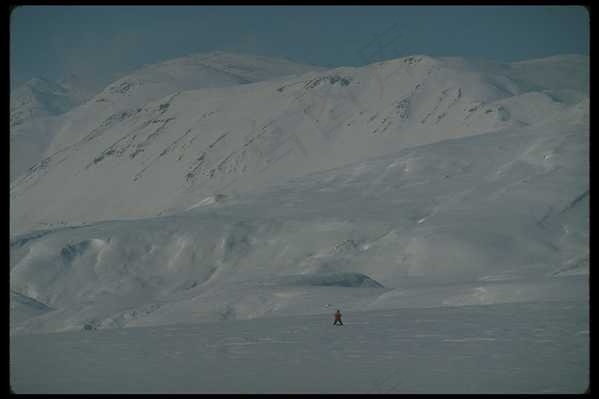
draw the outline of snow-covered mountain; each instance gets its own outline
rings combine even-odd
[[[589,57],[563,56],[506,64],[416,55],[357,68],[316,69],[260,58],[220,53],[181,59],[145,68],[118,81],[87,102],[43,124],[50,132],[42,150],[46,157],[11,184],[10,289],[11,388],[19,393],[526,393],[580,393],[590,383],[589,364]],[[344,327],[331,325],[334,309],[342,310]]]
[[[170,60],[157,64],[146,66],[127,75],[109,85],[100,92],[95,86],[87,84],[78,76],[70,75],[59,83],[41,79],[34,79],[15,91],[11,96],[11,181],[35,163],[44,159],[43,154],[50,154],[68,144],[73,137],[78,138],[81,133],[92,129],[109,116],[141,107],[147,103],[178,91],[208,87],[220,87],[248,83],[322,68],[297,64],[284,60],[255,56],[213,52],[206,54],[197,54]]]
[[[80,87],[72,77],[69,81],[57,82],[41,78],[34,78],[17,88],[11,93],[10,102],[10,171],[11,181],[40,159],[44,151],[52,138],[52,131],[56,123],[56,118],[85,101],[91,94]]]
[[[30,80],[14,90],[11,94],[10,101],[10,124],[11,128],[15,128],[33,119],[54,115],[59,115],[66,112],[90,98],[94,94],[91,88],[85,88],[79,81],[81,79],[71,74],[68,78],[60,82],[56,82],[43,78],[35,78]],[[12,134],[18,133],[11,129]]]
[[[50,147],[57,150],[11,184],[11,329],[12,333],[119,327],[330,312],[331,305],[354,311],[391,308],[453,306],[529,301],[585,300],[588,296],[589,244],[589,129],[588,58],[567,56],[507,65],[473,62],[462,59],[413,56],[362,67],[315,71],[258,82],[175,92],[131,109],[148,94],[182,85],[186,78],[179,66],[173,68],[182,79],[164,85],[141,78],[125,90],[124,78],[66,116]]]
[[[241,85],[288,75],[299,74],[309,71],[323,69],[316,66],[303,65],[280,59],[250,55],[233,54],[224,52],[213,52],[205,54],[197,54],[165,61],[160,63],[146,66],[113,82],[87,103],[73,111],[57,132],[56,136],[46,154],[51,154],[78,141],[107,120],[113,121],[121,115],[133,112],[149,103],[179,91],[206,88],[216,88]]]
[[[103,79],[90,79],[74,73],[68,73],[64,78],[60,80],[60,84],[68,90],[71,97],[76,101],[77,105],[81,104],[88,100],[100,92],[106,84]]]
[[[510,64],[477,63],[457,58],[436,59],[424,56],[413,56],[370,65],[362,68],[340,68],[249,84],[181,91],[183,87],[192,88],[191,77],[196,66],[212,65],[211,58],[182,59],[162,64],[116,82],[90,101],[70,113],[49,146],[47,157],[32,167],[11,185],[11,230],[13,234],[51,225],[86,223],[102,220],[145,217],[185,210],[208,197],[220,194],[239,194],[298,176],[398,151],[405,148],[494,131],[528,126],[563,117],[575,106],[588,100],[588,57],[561,57]],[[217,53],[218,65],[238,65],[223,72],[206,68],[207,78],[200,73],[197,82],[247,82],[247,76],[260,75],[235,57],[235,62]],[[142,101],[165,92],[170,94],[142,105]],[[242,81],[239,77],[246,70],[250,71]],[[539,76],[538,69],[549,78]]]
[[[90,212],[97,219],[129,219],[34,231],[11,238],[12,332],[136,326],[298,314],[330,313],[331,305],[354,311],[394,308],[476,305],[507,302],[584,301],[588,296],[589,248],[589,94],[573,89],[574,96],[557,100],[552,90],[524,92],[504,75],[483,75],[463,61],[410,57],[355,70],[343,69],[226,89],[183,92],[159,100],[73,144],[13,187],[11,213],[15,222],[44,215],[78,222]],[[330,91],[311,129],[309,111],[290,102],[328,87]],[[343,128],[324,139],[317,130],[352,103],[364,106],[343,122]],[[296,151],[268,169],[268,147],[281,142],[290,131],[298,136],[306,152],[291,138],[272,151]],[[241,183],[230,184],[239,191],[229,194],[218,186],[236,177],[256,185],[247,192]],[[370,69],[382,73],[394,69],[380,92]],[[150,215],[168,207],[176,209],[172,214],[134,219],[130,216]],[[362,86],[353,100],[344,100],[351,84]],[[205,113],[211,110],[225,114],[214,121]],[[379,155],[368,160],[360,159],[360,154]],[[296,94],[285,102],[286,91]]]

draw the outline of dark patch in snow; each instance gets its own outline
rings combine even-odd
[[[207,147],[210,149],[211,149],[215,146],[222,140],[231,132],[229,131],[221,135],[213,142]]]
[[[66,263],[70,263],[78,256],[84,253],[90,245],[90,241],[83,241],[76,244],[64,246],[60,254],[62,259]]]
[[[348,287],[361,287],[384,288],[383,285],[363,274],[357,273],[338,272],[336,273],[316,273],[293,275],[284,276],[280,278],[278,282],[285,285],[327,286]]]
[[[571,209],[574,207],[587,196],[589,195],[589,189],[587,189],[584,191],[571,201],[570,202],[564,209],[560,211],[560,215]]]
[[[404,120],[408,119],[410,100],[409,98],[405,98],[401,100],[396,102],[395,105],[396,109],[396,113],[399,114],[400,120]]]
[[[138,154],[144,151],[143,147],[142,149],[139,148],[137,149],[132,153],[129,156],[130,159],[134,159],[137,155]]]
[[[451,89],[443,89],[438,99],[436,104],[431,111],[427,113],[427,114],[421,121],[421,123],[426,123],[428,119],[439,111],[442,104],[450,95],[449,93]],[[462,94],[461,88],[457,88],[454,92],[451,102],[447,105],[446,109],[448,109],[456,104],[459,99],[461,98]],[[435,120],[435,124],[439,122],[446,115],[446,111],[437,116]]]
[[[236,318],[236,314],[235,310],[232,306],[228,305],[227,305],[224,311],[220,312],[219,315],[221,320],[229,320],[234,319]]]
[[[422,57],[415,57],[409,56],[411,57],[404,58],[403,62],[410,65],[416,64],[421,62],[422,61]]]
[[[126,94],[127,93],[134,87],[139,85],[139,83],[138,82],[128,81],[124,81],[117,85],[112,86],[109,88],[109,92],[112,93]]]
[[[345,77],[338,75],[330,75],[310,80],[305,83],[304,88],[309,89],[315,88],[323,83],[327,82],[332,85],[338,84],[341,86],[347,86],[354,80],[350,77]]]
[[[10,294],[10,300],[20,304],[29,306],[40,310],[47,311],[54,310],[54,309],[43,303],[31,297],[11,290]]]
[[[21,248],[22,247],[29,242],[33,240],[35,240],[44,236],[52,232],[52,230],[46,230],[44,231],[31,233],[24,235],[20,236],[16,238],[10,242],[10,246],[13,247]]]

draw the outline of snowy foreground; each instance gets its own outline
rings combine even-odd
[[[202,323],[198,324],[101,330],[11,337],[11,388],[18,393],[347,393],[579,393],[585,391],[589,382],[589,326],[587,301],[528,303],[344,313],[344,326],[332,326],[332,314]]]

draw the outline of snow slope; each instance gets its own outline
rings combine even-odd
[[[187,211],[160,217],[107,222],[35,232],[11,238],[11,289],[56,310],[11,326],[13,332],[77,330],[88,324],[101,328],[235,318],[252,318],[275,314],[329,312],[328,303],[350,309],[393,308],[411,306],[453,306],[521,301],[572,300],[588,298],[589,247],[588,103],[571,108],[565,116],[538,125],[514,128],[411,148],[379,158],[305,176],[238,197],[222,197],[217,201],[205,201]]]
[[[140,90],[161,92],[165,79],[152,83],[141,77],[119,81],[74,114],[51,143],[49,155],[11,185],[11,230],[13,234],[60,223],[73,224],[103,220],[154,216],[188,209],[206,197],[222,194],[238,194],[309,173],[398,151],[405,148],[504,129],[535,125],[567,114],[571,108],[588,100],[588,89],[569,76],[556,79],[564,64],[588,71],[588,57],[536,60],[551,79],[546,89],[539,85],[543,81],[525,65],[480,64],[457,58],[435,59],[424,56],[414,56],[375,64],[361,68],[341,68],[320,72],[309,72],[301,76],[222,88],[180,91],[141,106],[136,93]],[[189,76],[184,73],[180,82],[190,89]],[[184,62],[178,61],[174,70],[179,72]],[[565,88],[570,82],[573,86],[569,92]],[[170,70],[168,63],[159,68]],[[130,98],[138,107],[131,108]],[[122,104],[115,108],[107,104]],[[223,79],[232,79],[227,73]]]
[[[72,86],[68,87],[60,83],[41,78],[34,78],[19,87],[11,94],[10,105],[10,111],[11,127],[16,127],[30,119],[52,115],[58,115],[64,113],[86,99],[81,97],[81,93],[73,92],[77,89]]]
[[[121,115],[133,112],[148,103],[180,91],[204,88],[214,88],[251,83],[287,75],[300,74],[308,71],[321,69],[320,67],[297,64],[287,61],[274,58],[218,52],[204,54],[194,54],[146,66],[112,83],[87,103],[72,112],[59,131],[46,153],[51,154],[80,140],[100,124],[109,120],[113,121]]]
[[[257,56],[213,52],[206,54],[196,54],[146,66],[127,75],[109,85],[99,93],[93,87],[89,87],[76,76],[68,76],[61,84],[37,79],[29,82],[11,96],[11,180],[17,177],[29,167],[43,159],[43,154],[49,155],[77,140],[111,116],[131,111],[149,102],[178,91],[208,87],[220,87],[247,83],[319,69],[319,67],[296,64],[288,61]],[[59,119],[48,121],[48,116],[62,115]]]
[[[29,167],[40,160],[43,153],[52,139],[52,132],[57,123],[57,117],[75,107],[91,97],[91,90],[85,89],[74,76],[62,82],[55,82],[41,78],[32,79],[19,87],[11,93],[10,102],[10,170],[11,182]]]

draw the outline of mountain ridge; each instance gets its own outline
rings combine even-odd
[[[292,73],[320,68],[316,66],[306,66],[266,57],[243,57],[221,52],[219,53],[197,54],[169,60],[139,68],[109,84],[102,89],[88,88],[75,76],[69,76],[61,82],[50,82],[66,93],[70,93],[67,104],[59,103],[53,106],[61,112],[50,112],[43,107],[37,107],[35,98],[24,94],[27,85],[22,86],[14,91],[11,97],[11,182],[36,162],[68,145],[70,140],[75,142],[79,132],[94,129],[87,124],[91,120],[94,125],[96,119],[108,118],[112,114],[123,112],[142,106],[151,101],[180,90],[208,86],[216,87],[226,85],[255,81]],[[256,67],[234,75],[226,71],[227,62],[236,62],[239,66]],[[62,143],[57,146],[53,143],[58,141]],[[34,79],[33,83],[43,80]]]
[[[586,93],[565,96],[550,90],[530,91],[521,88],[506,75],[493,70],[488,74],[462,59],[453,58],[451,62],[429,57],[411,56],[379,63],[362,68],[339,68],[323,71],[310,71],[303,75],[220,88],[205,88],[175,92],[139,107],[110,114],[103,122],[85,123],[89,130],[69,129],[80,137],[61,141],[57,135],[51,148],[60,149],[13,184],[11,195],[21,198],[31,189],[37,194],[26,194],[43,200],[43,192],[50,189],[36,189],[35,185],[64,187],[60,196],[65,210],[47,210],[62,220],[70,219],[65,211],[74,209],[68,195],[90,184],[90,178],[96,179],[88,199],[103,197],[104,209],[98,217],[111,218],[109,193],[115,189],[123,194],[112,217],[147,216],[185,209],[205,196],[240,192],[284,179],[417,145],[517,126],[533,125],[548,117],[557,117],[586,97]],[[110,181],[111,190],[98,191],[103,185],[101,176],[115,173],[123,177]],[[63,163],[71,177],[65,182],[64,175],[52,171],[55,163]],[[91,216],[100,210],[98,206],[82,207],[79,198],[80,215]],[[136,196],[144,196],[148,211],[140,211]],[[76,223],[84,220],[79,216],[68,221]],[[526,73],[519,72],[519,79],[526,78]],[[23,209],[43,207],[25,205]],[[271,167],[276,162],[279,170]]]

